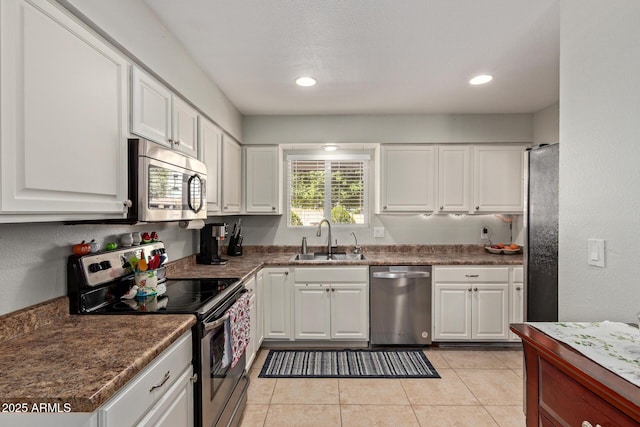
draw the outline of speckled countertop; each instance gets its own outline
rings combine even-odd
[[[229,261],[226,265],[200,265],[195,263],[195,256],[190,256],[169,264],[167,268],[167,277],[172,278],[235,278],[246,279],[263,267],[288,266],[306,266],[329,265],[343,266],[348,265],[505,265],[520,265],[524,262],[522,254],[508,255],[498,255],[487,253],[481,245],[377,245],[362,247],[366,260],[332,261],[291,261],[292,257],[299,252],[299,248],[295,246],[244,246],[244,255],[235,257],[226,255],[221,256]],[[307,252],[327,252],[325,247],[310,247]],[[353,247],[337,247],[336,252],[353,252]]]
[[[69,302],[66,297],[62,297],[0,317],[0,403],[49,403],[70,404],[71,412],[93,412],[154,359],[195,324],[195,316],[181,315],[145,316],[146,324],[141,324],[142,317],[127,315],[86,316],[69,314]]]

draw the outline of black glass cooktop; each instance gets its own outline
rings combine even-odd
[[[159,285],[159,294],[145,297],[138,297],[127,300],[123,299],[101,309],[102,312],[117,313],[138,312],[145,313],[206,314],[233,293],[241,286],[238,278],[225,278],[223,279],[170,279],[165,282],[166,291],[162,292],[162,285]]]

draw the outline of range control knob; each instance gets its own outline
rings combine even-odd
[[[102,269],[102,270],[106,270],[111,268],[112,266],[110,261],[106,260],[104,261],[103,261],[99,264]]]
[[[102,270],[102,268],[100,264],[96,263],[93,263],[88,266],[88,270],[92,273],[95,273],[101,270]]]

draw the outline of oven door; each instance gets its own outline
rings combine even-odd
[[[225,344],[230,351],[230,344],[226,344],[227,336],[224,329],[229,326],[228,315],[226,311],[217,315],[215,314],[204,322],[204,333],[201,343],[201,358],[202,426],[207,427],[222,425],[227,425],[237,412],[239,407],[246,402],[246,388],[248,384],[245,371],[246,362],[244,352],[236,365],[231,369],[231,353],[225,361],[224,352]]]

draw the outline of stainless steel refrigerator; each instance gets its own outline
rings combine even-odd
[[[559,148],[558,144],[537,147],[527,151],[527,201],[525,209],[525,250],[524,257],[525,263],[526,305],[525,320],[530,321],[558,321],[558,238]]]

